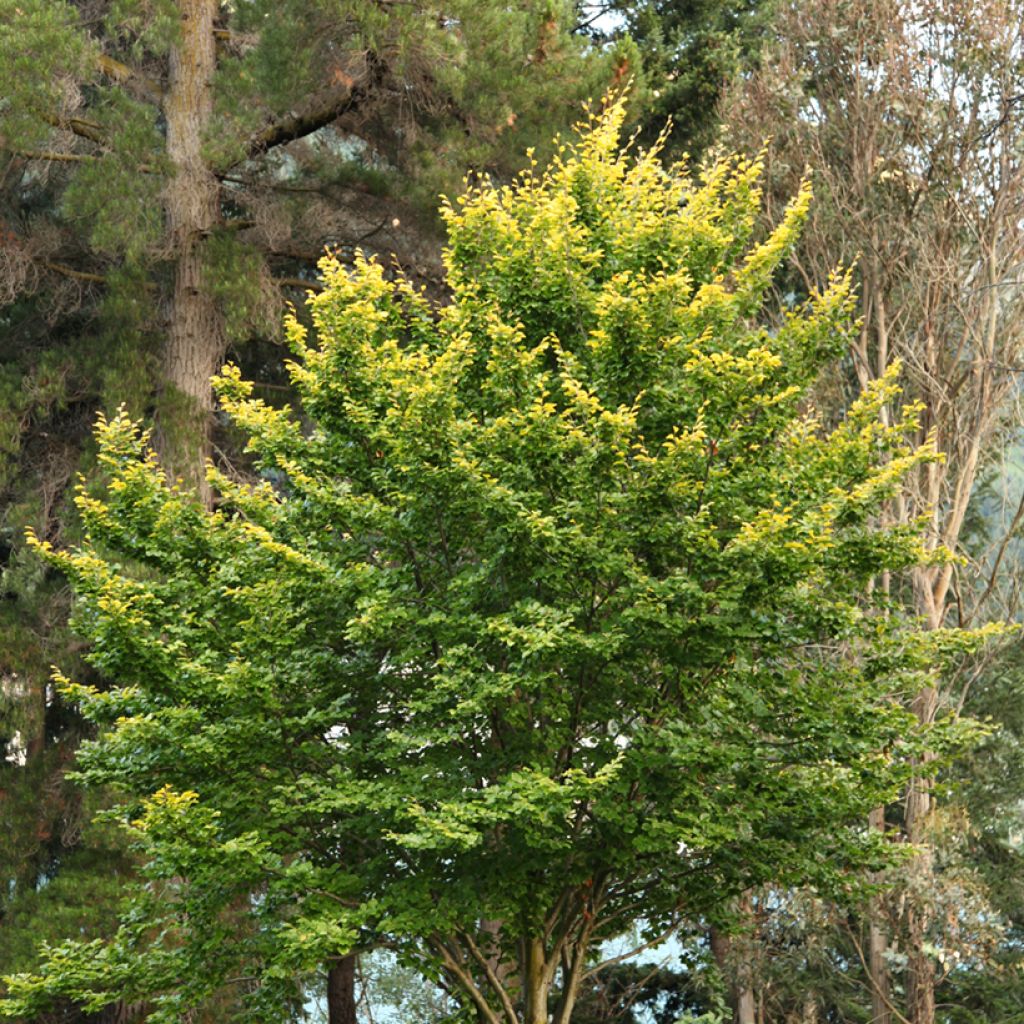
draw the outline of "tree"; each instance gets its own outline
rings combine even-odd
[[[240,467],[230,434],[213,419],[209,379],[229,350],[263,386],[279,388],[279,327],[285,299],[315,284],[315,265],[326,243],[348,259],[356,242],[439,289],[439,235],[434,218],[435,192],[470,169],[506,177],[518,166],[523,148],[569,123],[584,95],[602,87],[631,52],[627,44],[605,51],[573,35],[574,7],[561,3],[446,3],[443,17],[430,5],[350,2],[219,3],[214,0],[0,0],[0,542],[4,600],[0,609],[0,786],[18,812],[4,819],[16,832],[0,851],[0,963],[48,926],[27,912],[52,906],[34,891],[70,861],[79,796],[62,778],[84,726],[46,683],[51,663],[72,664],[63,581],[24,556],[25,527],[58,544],[77,535],[69,491],[78,471],[93,472],[90,428],[97,409],[113,410],[119,402],[155,423],[166,470],[204,489],[204,453]],[[96,918],[113,917],[113,907],[93,906]]]
[[[820,199],[795,258],[794,292],[822,284],[836,260],[854,260],[865,314],[837,390],[859,389],[901,363],[905,400],[922,403],[921,436],[932,431],[943,461],[913,470],[883,515],[901,522],[929,516],[928,544],[956,551],[967,564],[923,565],[904,577],[878,579],[930,627],[974,622],[989,614],[1014,616],[1006,557],[1024,510],[1008,518],[985,549],[971,548],[969,526],[986,468],[996,461],[1012,426],[1019,423],[1017,377],[1024,338],[1018,270],[1024,250],[1020,101],[1023,9],[1015,0],[983,2],[867,0],[843,5],[823,3],[780,4],[773,22],[770,54],[759,73],[737,83],[724,109],[733,145],[774,136],[769,159],[777,203],[811,164]],[[900,927],[908,954],[905,1015],[915,1024],[933,1024],[939,963],[933,951],[956,946],[957,913],[941,913],[941,879],[928,860],[933,803],[930,785],[924,779],[909,788],[904,811],[876,809],[874,827],[896,829],[924,851],[907,876]],[[912,706],[922,721],[963,704],[970,671],[953,673],[917,693]],[[885,927],[873,925],[870,958],[875,1024],[890,1024],[892,1010]]]
[[[38,974],[10,977],[4,1014],[31,1013],[61,995],[98,1010],[115,996],[149,999],[154,1021],[177,1021],[212,991],[233,982],[247,990],[249,1019],[279,1020],[298,999],[297,979],[331,958],[360,948],[389,947],[487,1024],[567,1024],[602,941],[637,925],[651,939],[725,907],[750,886],[771,880],[843,884],[850,864],[877,863],[887,846],[857,824],[906,780],[910,753],[943,745],[892,697],[920,687],[938,645],[955,652],[971,639],[948,630],[923,638],[873,610],[865,583],[883,571],[905,571],[923,555],[916,527],[873,525],[873,513],[932,451],[906,439],[918,427],[913,409],[888,426],[879,413],[895,394],[891,375],[856,399],[842,423],[827,431],[805,404],[820,368],[850,341],[850,282],[841,274],[772,332],[756,322],[772,278],[795,241],[811,197],[803,188],[771,235],[754,242],[761,164],[732,158],[713,166],[698,184],[660,166],[657,149],[632,155],[617,148],[625,107],[613,102],[544,170],[533,166],[510,187],[477,184],[446,210],[449,304],[438,308],[408,283],[361,256],[351,270],[326,257],[323,290],[310,300],[316,340],[293,318],[288,327],[303,418],[264,403],[234,367],[217,379],[222,407],[242,429],[265,480],[249,487],[210,467],[221,501],[213,512],[167,481],[145,435],[123,413],[99,425],[106,489],[79,494],[87,541],[75,550],[36,545],[73,583],[93,666],[117,684],[109,691],[64,681],[65,692],[108,729],[81,754],[83,779],[118,786],[148,879],[113,939],[50,947]]]
[[[688,152],[694,158],[705,152],[719,133],[722,96],[736,77],[757,67],[762,42],[769,37],[774,0],[600,0],[584,5],[590,31],[598,38],[614,37],[618,33],[627,33],[642,55],[647,92],[641,118],[643,138],[650,143],[660,135],[667,119],[670,123],[667,148],[670,153]]]
[[[614,60],[571,34],[574,10],[557,0],[519,5],[450,3],[443,14],[412,4],[334,2],[221,4],[218,0],[126,0],[92,3],[6,0],[0,8],[0,144],[25,210],[33,193],[49,188],[56,194],[41,216],[8,223],[2,294],[63,293],[65,304],[85,306],[107,321],[128,315],[139,348],[148,336],[159,371],[151,384],[161,390],[157,435],[168,469],[203,490],[211,407],[210,380],[230,344],[261,336],[279,319],[280,287],[304,287],[324,246],[370,245],[429,280],[436,272],[435,240],[407,200],[436,189],[467,169],[508,170],[507,156],[532,143],[539,122],[545,141],[586,95],[607,82]]]

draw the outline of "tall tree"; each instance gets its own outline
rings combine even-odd
[[[641,117],[643,138],[650,143],[667,129],[667,149],[673,156],[685,152],[697,160],[715,140],[720,124],[720,99],[734,78],[757,67],[762,43],[770,34],[769,28],[774,0],[596,0],[582,5],[584,24],[595,38],[610,39],[627,32],[643,56],[644,78],[647,89]]]
[[[903,2],[899,0],[860,0],[846,5],[823,3],[780,4],[773,25],[774,41],[759,73],[738,84],[725,110],[736,140],[771,139],[769,166],[780,198],[810,164],[821,199],[796,256],[798,291],[820,285],[838,259],[855,261],[863,307],[862,327],[850,350],[848,385],[861,388],[900,362],[907,400],[922,403],[921,435],[933,434],[944,460],[913,472],[884,514],[896,521],[927,520],[930,546],[946,546],[967,558],[966,570],[953,563],[920,567],[898,580],[881,576],[877,583],[914,610],[930,628],[976,621],[1004,588],[1006,544],[1020,517],[981,556],[965,542],[971,504],[988,461],[999,451],[1008,425],[1016,422],[1017,376],[1024,339],[1019,267],[1024,251],[1024,168],[1019,86],[1024,54],[1023,9],[1015,0]],[[902,925],[907,952],[905,1015],[915,1024],[934,1024],[936,951],[955,944],[935,901],[941,888],[932,869],[928,827],[933,804],[930,784],[923,778],[910,784],[900,820],[887,819],[923,851],[913,866]],[[873,913],[870,956],[874,1021],[884,1024],[893,1019],[884,926]],[[932,720],[940,708],[961,706],[964,673],[921,688],[912,705],[922,723]],[[882,828],[887,820],[879,808],[871,821]]]
[[[291,320],[292,376],[308,421],[257,399],[237,369],[226,369],[216,388],[268,479],[251,486],[214,473],[222,504],[212,512],[168,484],[145,438],[123,413],[100,426],[101,461],[112,477],[106,494],[79,497],[88,539],[79,550],[40,549],[73,580],[94,666],[119,683],[111,692],[69,683],[66,690],[111,727],[82,757],[85,776],[133,793],[132,830],[149,857],[146,885],[112,943],[74,942],[53,950],[39,975],[13,978],[1,1013],[31,1012],[60,994],[99,1009],[114,993],[151,999],[153,1021],[175,1021],[228,978],[249,978],[248,1019],[279,1020],[304,971],[365,945],[388,944],[488,1024],[568,1024],[600,943],[636,924],[662,935],[768,879],[797,877],[840,886],[850,865],[885,852],[856,826],[869,807],[893,795],[908,773],[902,753],[939,740],[891,698],[895,679],[916,686],[938,639],[951,651],[974,642],[952,630],[924,639],[894,617],[865,614],[865,581],[913,565],[923,552],[914,528],[873,526],[870,517],[906,473],[935,456],[907,439],[917,420],[880,423],[880,409],[894,397],[893,374],[873,385],[829,431],[805,407],[820,367],[849,341],[849,282],[840,275],[774,332],[756,324],[772,278],[796,238],[811,196],[802,189],[768,239],[754,243],[760,165],[727,159],[697,184],[663,170],[655,150],[632,157],[617,147],[624,105],[614,102],[544,171],[532,168],[511,187],[475,186],[447,213],[449,305],[437,310],[406,281],[390,282],[379,263],[323,261],[326,289],[311,302],[317,338]]]
[[[432,288],[438,285],[440,237],[433,214],[436,193],[470,170],[508,176],[531,140],[546,141],[631,53],[626,45],[616,55],[572,35],[573,6],[553,3],[455,3],[441,13],[429,5],[349,2],[227,4],[206,0],[0,0],[0,546],[5,600],[0,605],[0,789],[18,809],[0,867],[0,961],[11,968],[28,932],[45,935],[49,904],[34,892],[73,862],[79,797],[63,777],[83,725],[48,683],[49,664],[68,661],[67,593],[59,577],[25,561],[21,539],[28,525],[55,543],[75,534],[78,522],[67,492],[78,471],[91,469],[90,429],[96,410],[126,402],[136,415],[153,416],[168,471],[204,491],[203,459],[208,453],[236,465],[230,435],[213,419],[209,379],[230,349],[262,383],[281,388],[276,348],[284,300],[316,285],[315,264],[326,243],[348,259],[357,241]],[[99,850],[81,850],[82,863],[96,862]]]
[[[453,182],[468,169],[507,171],[509,153],[518,153],[570,117],[584,97],[603,88],[615,60],[573,36],[574,8],[553,0],[519,5],[454,3],[441,12],[418,4],[256,2],[238,5],[209,0],[131,0],[72,3],[61,0],[5,0],[0,10],[0,136],[9,175],[25,193],[46,182],[57,194],[41,217],[8,225],[5,291],[13,295],[73,286],[89,301],[143,305],[142,323],[160,339],[158,437],[169,468],[203,490],[211,405],[209,379],[222,362],[229,342],[267,334],[281,304],[278,288],[294,277],[308,279],[324,245],[359,244],[396,257],[424,280],[437,273],[433,239],[416,232],[416,218],[401,201]]]

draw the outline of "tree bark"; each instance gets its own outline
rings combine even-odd
[[[869,916],[869,947],[868,964],[872,1011],[871,1024],[891,1024],[890,995],[891,989],[887,963],[885,957],[888,946],[888,938],[884,925],[883,910],[884,902],[882,898],[875,896],[870,902],[868,910]],[[868,822],[870,829],[883,833],[885,811],[884,807],[876,807],[870,812]]]
[[[524,995],[525,1001],[524,1024],[548,1024],[548,996],[547,965],[543,940],[539,938],[524,939],[526,955],[524,959]]]
[[[357,1024],[355,989],[355,978],[356,958],[355,954],[349,954],[333,962],[328,970],[327,983],[328,1024]]]
[[[910,900],[907,912],[907,1016],[912,1024],[935,1024],[935,966],[925,950],[932,911],[919,896]],[[928,779],[913,778],[906,797],[905,831],[908,842],[920,845],[921,852],[912,863],[911,870],[921,878],[931,879],[934,869],[927,834],[927,822],[931,809],[931,786]],[[913,703],[913,710],[922,723],[930,724],[934,720],[938,703],[938,694],[936,688],[930,687],[919,692]]]
[[[736,945],[732,938],[715,927],[711,929],[710,940],[712,954],[720,971],[728,984],[729,999],[733,1014],[733,1024],[756,1024],[756,1008],[752,980],[752,971],[749,958],[743,950],[737,950]],[[740,911],[748,921],[751,916],[750,898],[745,896],[741,898]]]
[[[753,989],[743,970],[738,977],[735,985],[736,1001],[735,1020],[736,1024],[757,1024],[756,1017],[756,1007]]]
[[[209,455],[212,406],[210,380],[225,352],[224,330],[221,316],[204,277],[203,241],[219,220],[218,182],[203,157],[202,146],[213,115],[213,78],[216,67],[214,27],[218,0],[179,0],[180,34],[170,53],[168,87],[164,105],[167,128],[167,153],[174,170],[165,198],[169,242],[177,255],[164,364],[167,393],[158,428],[158,443],[168,472],[196,490],[204,502],[210,503],[210,491],[205,479],[205,462]]]

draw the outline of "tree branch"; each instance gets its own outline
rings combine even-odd
[[[128,83],[135,84],[146,99],[158,105],[162,103],[164,95],[164,90],[161,83],[142,74],[135,69],[109,56],[101,54],[97,61],[100,71],[106,76],[119,83]]]
[[[370,56],[370,72],[361,81],[331,89],[319,95],[303,111],[291,113],[279,121],[267,126],[250,139],[242,159],[254,159],[274,148],[305,137],[331,124],[342,116],[353,111],[366,102],[384,78],[384,65]]]
[[[477,1008],[483,1021],[487,1024],[502,1024],[501,1020],[487,1001],[469,972],[457,961],[442,939],[433,936],[429,941],[430,946],[440,955],[445,968],[458,983],[460,988],[470,997]]]
[[[62,263],[52,262],[47,261],[43,265],[45,268],[74,279],[93,283],[106,284],[106,278],[102,275],[94,273],[76,270]]]
[[[459,932],[460,936],[466,944],[472,956],[483,969],[490,985],[501,1001],[504,1012],[510,1024],[518,1024],[517,1016],[513,1005],[505,988],[488,959],[483,954],[476,943],[468,932]]]
[[[605,960],[588,970],[582,975],[582,979],[590,978],[606,968],[629,959],[668,940],[678,929],[681,924],[677,922],[654,938],[624,953]]]
[[[981,595],[977,600],[966,621],[970,622],[991,595],[995,587],[1002,562],[1011,541],[1014,537],[1024,517],[1024,493],[1022,493],[1018,506],[1009,526],[1004,532],[993,563],[989,572],[987,582]]]
[[[85,163],[94,162],[98,157],[87,154],[65,153],[53,151],[37,151],[13,149],[8,151],[16,156],[29,160],[36,160],[54,162],[80,162]]]
[[[61,130],[69,131],[80,137],[88,139],[98,144],[105,144],[106,138],[100,126],[92,122],[77,118],[64,118],[54,115],[42,115],[44,122]]]
[[[284,288],[297,288],[319,292],[324,290],[324,286],[321,282],[314,280],[307,280],[295,277],[277,277],[273,279],[273,283],[279,287]]]

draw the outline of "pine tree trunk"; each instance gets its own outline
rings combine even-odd
[[[890,997],[891,987],[885,954],[888,948],[888,938],[884,927],[882,910],[883,902],[882,897],[873,897],[869,905],[869,955],[868,962],[872,1012],[871,1024],[891,1024]],[[883,833],[885,811],[884,807],[876,807],[870,812],[868,822],[870,829]]]
[[[355,976],[356,958],[354,954],[349,954],[332,963],[328,970],[327,987],[328,1024],[357,1024],[355,990]]]
[[[204,279],[203,241],[219,220],[218,182],[203,157],[202,148],[213,114],[213,78],[216,67],[214,27],[218,0],[179,0],[180,35],[170,54],[168,88],[164,106],[167,128],[167,152],[174,169],[166,194],[167,227],[176,262],[164,364],[167,393],[159,424],[158,441],[168,472],[195,488],[207,504],[211,498],[205,479],[205,462],[209,454],[212,401],[210,378],[217,369],[225,351],[223,324],[208,284]]]

